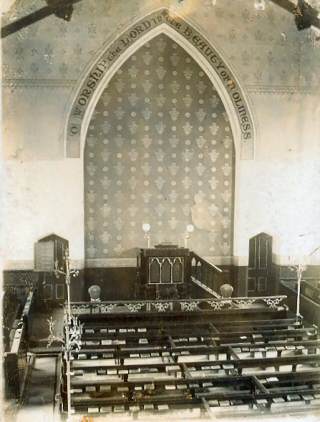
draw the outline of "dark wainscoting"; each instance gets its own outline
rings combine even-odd
[[[134,288],[137,281],[136,271],[136,267],[127,267],[123,268],[88,268],[80,271],[78,277],[71,277],[71,301],[80,301],[89,300],[88,289],[92,284],[96,284],[100,286],[102,291],[101,296],[102,300],[117,300],[133,298]],[[31,270],[12,270],[3,272],[5,289],[14,289],[23,302],[27,290],[31,284],[36,290],[36,295],[37,303],[42,300],[39,285],[42,275]],[[244,266],[231,266],[221,266],[224,272],[217,275],[217,284],[216,291],[219,292],[219,287],[225,283],[230,283],[234,288],[233,296],[247,296],[247,279],[248,267]],[[268,287],[267,295],[276,295],[282,293],[280,281],[284,279],[291,279],[295,277],[295,272],[291,270],[289,266],[282,266],[273,264],[271,277]],[[303,275],[304,279],[320,278],[320,265],[308,266]],[[196,297],[202,297],[200,290],[202,290],[195,285],[191,293]]]
[[[233,282],[232,284],[234,288],[234,291],[233,296],[244,297],[248,295],[248,267],[246,266],[232,266],[230,271]]]
[[[276,278],[277,281],[281,279],[290,279],[295,278],[296,274],[296,272],[292,270],[290,266],[288,266],[273,264],[275,268],[275,272]],[[313,278],[317,278],[320,279],[320,265],[308,265],[303,273],[303,279]]]
[[[84,300],[89,300],[88,289],[92,284],[98,284],[101,288],[101,300],[116,300],[129,299],[134,297],[134,291],[137,281],[136,268],[132,267],[127,267],[125,268],[88,268],[84,270],[85,285]],[[234,292],[233,296],[246,296],[247,276],[247,267],[223,266],[219,266],[223,269],[223,273],[217,273],[215,289],[218,293],[221,285],[225,283],[231,284],[234,288]],[[197,286],[192,283],[190,292],[193,297],[201,298],[210,296],[210,295]]]
[[[135,267],[127,267],[125,268],[85,268],[84,273],[85,282],[84,301],[89,300],[88,289],[92,284],[98,284],[101,288],[101,300],[116,300],[129,299],[134,297],[135,285],[137,282],[137,275]],[[247,296],[247,267],[238,267],[230,265],[231,266],[220,266],[224,273],[217,273],[215,288],[215,290],[219,293],[220,286],[225,283],[231,284],[234,288],[233,296]],[[193,297],[201,298],[202,297],[208,297],[208,294],[199,287],[192,283],[190,292]]]
[[[294,279],[296,278],[296,272],[294,271],[288,266],[273,264],[272,270],[272,274],[271,293],[269,294],[281,294],[281,280]],[[320,265],[309,265],[306,269],[303,274],[303,280],[314,279],[320,279]]]
[[[123,267],[121,268],[86,268],[84,271],[85,284],[84,291],[84,296],[83,300],[89,300],[88,288],[93,284],[101,286],[101,299],[105,301],[113,300],[132,299],[134,296],[134,289],[137,277],[137,271],[135,267]]]
[[[292,280],[292,284],[294,284],[293,280],[296,279],[296,272],[292,270],[289,266],[282,266],[273,264],[274,270],[274,294],[283,294],[288,296],[287,303],[290,309],[294,314],[296,311],[296,292],[293,287],[290,287],[290,283],[286,286],[281,281]],[[302,294],[300,304],[300,312],[308,322],[320,325],[320,305]],[[303,280],[310,281],[317,279],[320,280],[320,265],[309,265],[303,273]]]
[[[71,281],[70,290],[71,301],[85,300],[84,299],[85,279],[85,277],[84,270],[80,270],[78,276],[76,277],[71,277]]]
[[[39,274],[31,270],[8,270],[3,272],[3,286],[5,291],[13,291],[22,304],[25,301],[27,292],[29,291],[31,287],[36,290],[38,286]]]
[[[71,301],[85,301],[89,300],[88,288],[94,284],[101,286],[101,300],[115,300],[130,299],[134,298],[135,286],[137,282],[137,272],[135,267],[117,267],[115,268],[87,268],[80,271],[78,277],[71,277]],[[41,273],[37,273],[31,270],[11,270],[9,271],[4,271],[4,287],[13,289],[20,294],[22,299],[25,297],[25,291],[31,283],[34,288],[36,293],[36,304],[40,306],[43,301],[41,285],[41,281],[43,277]],[[225,283],[231,284],[234,288],[233,296],[247,296],[247,267],[238,267],[230,265],[231,266],[221,266],[223,273],[217,273],[215,289],[218,293],[221,285]],[[208,294],[200,288],[192,283],[191,288],[191,295],[194,297],[208,297]]]
[[[102,300],[117,300],[133,298],[134,287],[136,282],[136,267],[128,268],[88,268],[80,271],[76,277],[71,277],[71,285],[70,292],[72,301],[84,301],[89,300],[88,289],[92,284],[98,284],[101,288],[101,296]],[[31,270],[8,270],[3,272],[4,278],[4,288],[14,290],[21,299],[21,303],[24,299],[27,291],[31,285],[35,291],[37,307],[41,307],[44,301],[42,288],[43,274],[35,272]],[[52,282],[55,282],[54,275],[46,274],[46,282],[47,284],[52,276]],[[54,303],[49,304],[54,306]]]
[[[209,287],[219,294],[220,294],[220,286],[226,283],[231,284],[234,288],[234,292],[233,296],[239,296],[236,293],[238,288],[234,278],[234,267],[230,265],[229,266],[225,265],[218,265],[223,271],[222,273],[216,272],[214,281],[213,286],[207,286]],[[198,298],[207,298],[211,297],[210,293],[206,292],[205,290],[193,283],[191,283],[190,293],[191,297]]]
[[[21,297],[21,301],[23,301],[28,290],[31,286],[35,292],[35,296],[36,308],[40,308],[44,301],[42,287],[43,273],[34,272],[33,270],[5,270],[3,273],[3,280],[4,290],[10,290],[15,292],[18,297]],[[84,300],[84,271],[81,269],[76,277],[71,277],[71,283],[70,292],[72,301],[80,301]],[[51,276],[54,283],[55,279],[53,274],[45,276],[48,283]],[[50,305],[55,305],[54,303],[50,303]]]
[[[303,316],[305,321],[307,321],[310,323],[318,325],[320,328],[320,305],[314,301],[307,297],[301,294],[300,305],[300,312]],[[281,283],[280,290],[280,294],[283,294],[287,296],[287,304],[290,310],[294,313],[296,312],[296,302],[297,298],[295,290],[292,289],[282,284]]]

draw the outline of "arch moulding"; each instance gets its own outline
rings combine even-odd
[[[237,159],[249,160],[254,158],[254,128],[253,121],[249,106],[243,91],[233,72],[213,46],[209,43],[205,37],[181,17],[174,15],[166,9],[161,9],[144,17],[134,24],[106,48],[95,61],[83,79],[73,101],[67,121],[65,132],[65,157],[70,158],[79,158],[83,156],[86,135],[91,116],[98,101],[103,91],[115,73],[128,58],[144,44],[161,33],[165,34],[176,42],[190,54],[204,70],[216,89],[224,105],[230,121],[235,145]]]

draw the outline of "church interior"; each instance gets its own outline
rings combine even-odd
[[[7,0],[1,9],[1,88],[2,92],[1,199],[1,307],[1,387],[3,421],[143,421],[254,420],[318,421],[320,411],[320,0]]]

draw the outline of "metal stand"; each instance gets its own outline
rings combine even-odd
[[[184,247],[187,248],[188,248],[188,241],[190,238],[190,234],[188,233],[186,233],[184,239]]]
[[[70,339],[70,330],[72,319],[71,305],[70,296],[70,285],[71,275],[75,277],[80,272],[77,270],[70,270],[70,261],[68,248],[65,252],[65,272],[58,269],[57,266],[57,261],[55,264],[55,275],[57,276],[60,274],[65,276],[65,280],[67,292],[67,301],[65,323],[65,353],[64,353],[66,364],[67,391],[67,421],[71,421],[71,365],[70,363],[72,359],[71,355],[72,345]]]
[[[149,233],[145,233],[145,236],[144,236],[147,241],[147,248],[149,249],[151,245],[151,237]]]
[[[296,311],[296,318],[297,322],[301,317],[300,310],[301,290],[301,283],[303,271],[305,270],[305,268],[302,264],[298,264],[296,267],[297,279],[297,292]]]
[[[70,346],[69,319],[68,321],[69,316],[67,314],[67,320],[65,326],[65,334],[66,338],[65,349],[66,373],[67,383],[67,422],[71,421],[71,367],[70,363],[71,359]]]
[[[296,320],[297,322],[301,320],[302,316],[300,313],[300,309],[301,289],[301,284],[303,272],[305,271],[306,267],[303,265],[299,263],[299,264],[291,266],[291,270],[296,272],[297,280],[297,288],[296,307]]]

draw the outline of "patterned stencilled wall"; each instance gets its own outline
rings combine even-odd
[[[107,86],[97,104],[88,129],[84,163],[85,185],[85,239],[87,259],[132,256],[134,248],[146,246],[141,223],[151,223],[152,245],[165,240],[183,245],[186,224],[192,223],[196,226],[190,242],[190,247],[204,256],[232,256],[234,160],[234,150],[231,128],[222,102],[207,76],[189,54],[165,35],[160,35],[142,47],[124,63]]]
[[[201,32],[208,37],[212,44],[225,53],[225,59],[234,66],[241,81],[251,88],[256,87],[263,89],[267,86],[275,88],[286,87],[319,89],[320,77],[319,67],[320,49],[314,46],[313,38],[308,31],[297,31],[293,16],[271,2],[266,2],[266,10],[261,12],[255,9],[253,0],[232,1],[228,0],[219,0],[215,6],[211,0],[185,1],[169,0],[114,0],[102,1],[89,0],[75,4],[71,22],[67,22],[55,17],[49,17],[28,27],[6,38],[2,44],[2,78],[7,79],[16,79],[23,85],[39,79],[50,84],[54,80],[66,83],[74,84],[100,47],[108,41],[111,35],[122,31],[147,12],[162,7],[172,8],[180,15],[190,18],[201,27]],[[43,6],[43,0],[17,0],[10,12],[3,16],[3,25],[39,9]]]

